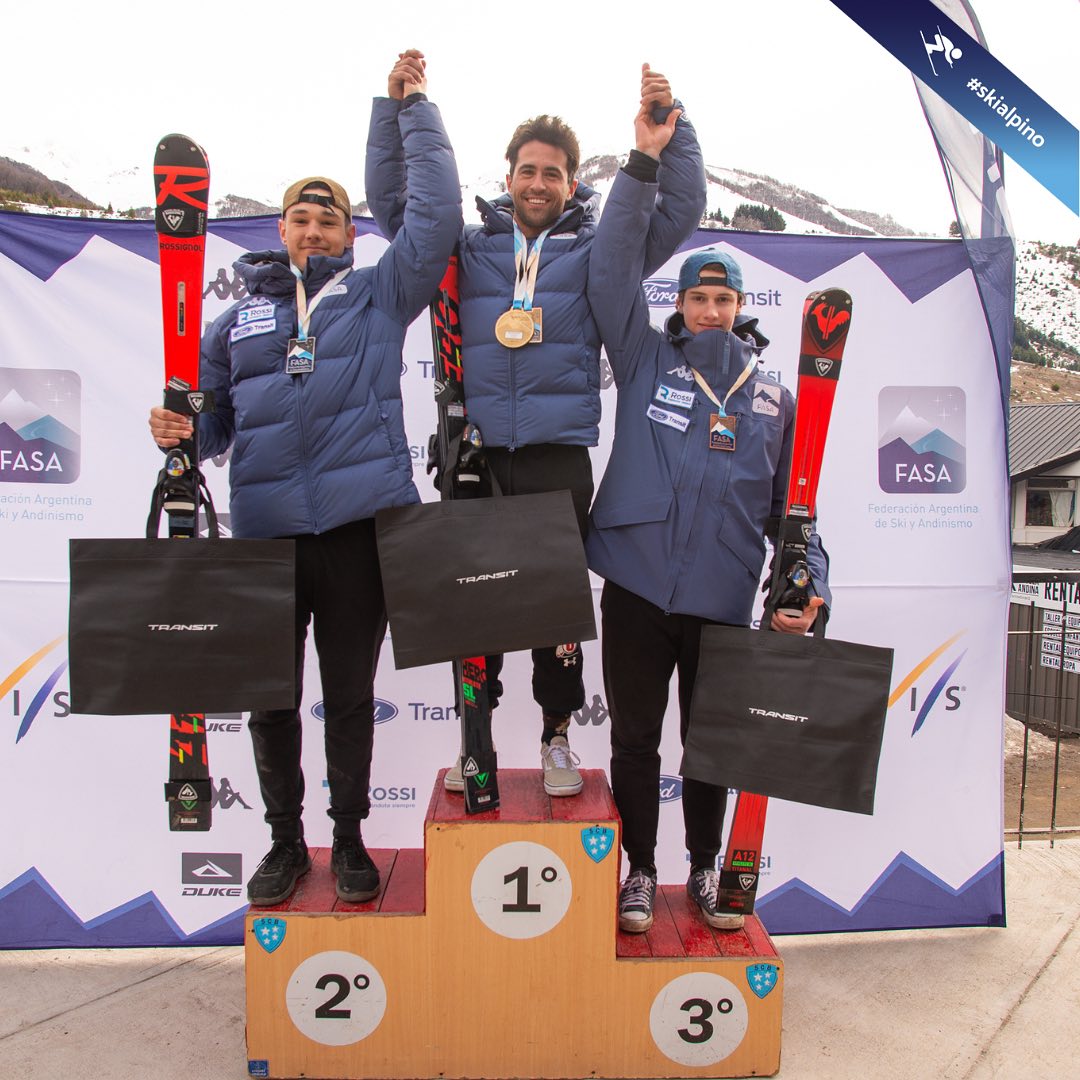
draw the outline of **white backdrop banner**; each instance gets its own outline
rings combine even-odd
[[[700,232],[687,248],[723,243],[743,262],[749,308],[772,341],[762,364],[795,390],[802,302],[811,289],[836,285],[852,292],[854,311],[819,493],[819,528],[832,560],[833,609],[830,636],[895,648],[894,682],[872,818],[772,801],[766,833],[758,911],[773,933],[1004,923],[1001,776],[1005,629],[1009,589],[1006,472],[999,387],[988,332],[960,242]],[[67,549],[69,538],[141,536],[160,457],[146,429],[147,410],[161,398],[160,298],[152,224],[0,213],[0,535],[3,540],[0,641],[0,810],[11,828],[0,853],[0,947],[241,943],[245,882],[269,844],[243,714],[207,717],[216,802],[209,834],[169,834],[162,786],[167,772],[168,718],[79,716],[70,712],[67,677]],[[378,672],[371,815],[363,832],[368,847],[418,848],[434,777],[456,754],[458,733],[447,666],[396,671],[387,645]],[[214,221],[208,241],[204,317],[207,323],[244,294],[231,264],[243,251],[279,246],[274,218]],[[539,710],[531,698],[528,654],[508,656],[494,734],[503,768],[538,768]],[[426,500],[436,496],[424,465],[434,419],[430,331],[424,316],[409,330],[401,375],[417,485]],[[309,648],[304,701],[307,836],[314,846],[330,844],[317,663]],[[685,880],[677,715],[671,703],[665,727],[658,872],[665,883]],[[586,704],[573,718],[572,742],[585,767],[607,768],[610,729],[596,642],[584,645]],[[680,253],[645,284],[657,326],[672,312]],[[601,476],[612,431],[615,392],[604,360],[604,419],[593,469]],[[370,222],[358,220],[357,263],[371,262],[386,246]],[[228,506],[228,460],[216,460],[205,469],[220,510]]]

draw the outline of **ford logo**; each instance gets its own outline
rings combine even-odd
[[[667,803],[681,800],[682,794],[682,784],[683,782],[681,777],[662,774],[659,783],[659,799],[661,803]]]
[[[673,306],[676,301],[678,293],[678,283],[676,279],[658,278],[651,278],[644,281],[642,285],[648,305],[652,307]]]
[[[383,699],[375,698],[374,703],[374,724],[380,724],[392,720],[398,713],[398,708],[392,703]],[[321,721],[325,721],[325,710],[324,703],[321,699],[312,708],[312,714]]]

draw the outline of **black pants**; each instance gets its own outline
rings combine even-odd
[[[586,535],[593,490],[591,463],[587,447],[553,444],[542,444],[515,449],[489,448],[484,452],[504,495],[524,495],[569,489],[582,538]],[[532,684],[533,697],[544,713],[565,718],[584,705],[585,695],[580,643],[573,642],[558,646],[532,650],[533,673]],[[499,677],[503,664],[503,655],[486,657],[489,696],[493,708],[504,690]]]
[[[374,676],[387,623],[373,519],[365,519],[316,535],[296,536],[296,708],[252,713],[249,722],[261,792],[273,840],[303,837],[302,812],[305,787],[301,764],[302,728],[300,713],[306,632],[312,620],[323,692],[325,750],[334,838],[359,836],[360,822],[369,815],[369,787],[374,725]]]
[[[671,676],[677,669],[681,741],[685,741],[698,659],[701,627],[709,621],[690,615],[670,614],[608,580],[602,590],[602,651],[604,682],[611,722],[612,761],[611,768],[612,791],[623,825],[622,842],[632,868],[654,865],[659,815],[660,741]],[[713,865],[720,848],[727,788],[684,778],[682,798],[686,846],[694,866]]]

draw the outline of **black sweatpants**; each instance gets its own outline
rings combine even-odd
[[[306,632],[312,621],[323,692],[324,738],[334,838],[359,836],[360,823],[370,813],[369,788],[374,726],[374,677],[387,622],[373,520],[365,518],[318,535],[296,536],[296,708],[252,713],[249,722],[265,813],[274,840],[303,837],[302,810],[305,787],[301,764],[302,726],[300,715]]]
[[[623,825],[622,842],[632,868],[654,866],[659,814],[660,741],[671,676],[677,670],[680,713],[680,740],[685,741],[699,651],[701,627],[710,621],[695,616],[671,614],[608,580],[602,590],[602,653],[604,681],[611,724],[612,761],[611,768],[612,791]],[[684,777],[682,795],[686,847],[693,866],[714,865],[719,850],[728,789]]]
[[[594,486],[588,447],[555,444],[540,444],[511,450],[504,448],[487,448],[484,452],[504,495],[522,495],[569,490],[583,541],[586,534]],[[576,642],[532,651],[533,672],[532,683],[533,697],[545,714],[566,717],[584,705],[585,695],[580,644]],[[488,687],[492,708],[497,703],[503,689],[499,677],[503,664],[502,654],[486,657]]]

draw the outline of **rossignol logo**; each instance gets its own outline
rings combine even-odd
[[[765,710],[753,707],[748,707],[748,710],[751,715],[784,720],[792,722],[804,723],[808,721],[809,717],[796,714],[782,712],[771,710]]]
[[[81,454],[80,418],[81,380],[76,372],[59,369],[0,368],[0,483],[37,484],[71,484],[79,478]],[[45,510],[24,510],[11,513],[12,519],[45,520],[82,520],[69,513],[56,513]],[[63,497],[73,505],[88,505],[88,500]]]
[[[966,486],[966,398],[963,389],[953,386],[887,386],[880,390],[878,404],[879,422],[878,455],[879,488],[887,493],[933,495],[962,492]]]
[[[147,624],[149,630],[154,631],[185,632],[201,632],[212,631],[218,628],[219,624]]]
[[[182,226],[186,213],[183,209],[167,209],[162,212],[162,216],[169,228],[175,231]]]
[[[498,580],[510,578],[516,575],[520,571],[517,569],[512,569],[482,574],[459,577],[455,580],[460,584],[466,584],[491,580]]]
[[[192,243],[161,239],[159,242],[159,248],[173,251],[196,252],[201,252],[204,250],[201,245]]]

